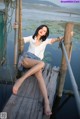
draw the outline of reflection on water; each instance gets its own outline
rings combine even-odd
[[[79,70],[80,66],[79,67],[80,63],[80,41],[80,23],[78,23],[80,20],[80,18],[77,16],[69,16],[69,14],[61,13],[54,13],[47,10],[47,12],[33,9],[23,9],[23,17],[22,15],[23,21],[22,20],[23,30],[23,36],[32,35],[37,27],[38,26],[41,24],[47,24],[50,29],[50,36],[48,37],[56,37],[64,35],[65,24],[66,22],[64,21],[72,21],[72,20],[76,21],[75,23],[74,30],[75,34],[73,38],[73,49],[72,53],[71,64],[78,86],[80,86],[80,79],[79,81],[80,74]],[[65,104],[57,113],[55,119],[60,119],[58,118],[65,119],[79,119],[78,117],[76,105],[75,101],[73,97],[71,97]],[[46,50],[45,55],[46,62],[50,63],[52,66],[57,65],[55,66],[60,66],[62,53],[60,48],[58,48],[58,43],[56,43],[51,46],[47,46]],[[12,69],[14,60],[14,30],[13,30],[8,34],[7,47],[7,63],[8,63],[10,68]],[[0,105],[4,105],[4,102],[8,99],[12,92],[11,93],[12,86],[3,85],[0,85],[0,103],[1,101]],[[68,71],[67,73],[65,85],[64,89],[72,89],[72,88],[69,75],[68,76]],[[26,50],[28,46],[29,45],[24,45],[24,50]],[[62,101],[64,100],[66,96],[63,95]],[[13,16],[12,23],[13,25],[14,19],[14,18]],[[4,90],[6,87],[7,86],[7,90]],[[2,106],[0,106],[1,107],[0,111],[2,108]],[[4,75],[4,72],[3,73]]]
[[[12,85],[5,84],[4,86],[4,84],[0,84],[0,112],[1,112],[4,106],[8,100],[11,95],[12,91]]]

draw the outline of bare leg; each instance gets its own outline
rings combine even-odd
[[[42,95],[44,99],[44,111],[46,115],[51,115],[52,113],[50,108],[48,96],[46,86],[42,75],[42,71],[41,70],[35,73],[35,77],[37,78],[38,82]]]
[[[21,78],[19,78],[13,87],[13,93],[16,94],[17,94],[19,88],[25,79],[34,74],[43,68],[45,64],[44,63],[44,62],[32,59],[28,58],[25,58],[22,63],[22,65],[26,68],[32,68],[26,72]]]
[[[18,80],[13,87],[13,93],[16,94],[17,94],[17,92],[19,88],[25,79],[32,75],[32,74],[36,74],[35,75],[38,81],[40,89],[44,99],[44,104],[45,114],[47,115],[51,115],[51,113],[52,113],[50,108],[49,103],[47,92],[45,83],[43,78],[41,69],[44,67],[44,62],[36,60],[28,59],[30,58],[25,58],[22,63],[22,65],[26,68],[32,68],[20,78]]]

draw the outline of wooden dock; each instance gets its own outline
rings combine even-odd
[[[45,115],[44,114],[44,109],[43,98],[40,92],[38,85],[38,83],[34,76],[29,77],[27,80],[25,80],[20,88],[20,89],[17,95],[14,95],[12,94],[9,100],[5,106],[3,110],[3,112],[7,112],[7,119],[47,119],[51,118]],[[57,83],[57,79],[59,71],[59,68],[53,67],[52,67],[48,64],[47,63],[43,71],[43,76],[45,80],[48,92],[49,99],[51,108],[52,108],[53,103],[56,90]]]

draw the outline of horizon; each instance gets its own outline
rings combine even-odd
[[[49,2],[51,5],[51,3],[57,5],[61,7],[72,8],[80,9],[80,0],[23,0],[23,2],[34,3],[47,2]],[[61,1],[62,1],[62,2],[61,3]],[[65,1],[66,1],[66,2],[65,3]],[[76,1],[77,1],[77,2],[76,3]]]
[[[22,0],[22,2],[28,2],[28,3],[39,3],[40,4],[40,2],[45,2],[46,3],[46,2],[49,2],[51,4],[51,3],[60,6],[60,7],[65,7],[65,8],[74,8],[74,9],[80,9],[80,0]],[[0,2],[1,3],[1,1]],[[44,3],[43,3],[44,4]]]
[[[55,4],[61,7],[74,8],[75,8],[78,9],[76,8],[80,9],[80,0],[53,0],[55,1],[51,0],[39,0],[41,1],[50,2]],[[62,1],[62,2],[61,3],[61,1]]]

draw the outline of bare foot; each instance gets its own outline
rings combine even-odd
[[[50,116],[52,114],[51,109],[49,104],[45,104],[44,109],[45,114],[48,116]]]
[[[16,82],[13,87],[12,92],[13,90],[13,94],[17,94],[19,88],[21,84],[19,80],[17,81]]]

